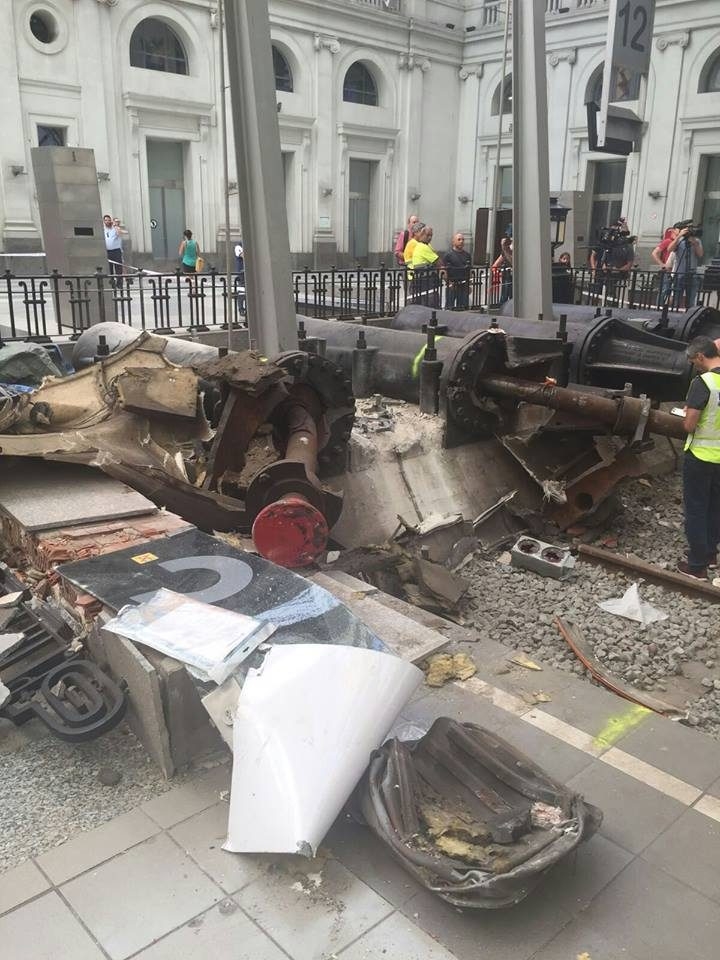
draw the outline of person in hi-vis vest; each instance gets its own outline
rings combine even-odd
[[[718,545],[720,541],[720,355],[717,344],[708,337],[701,336],[694,339],[687,345],[687,356],[698,374],[691,383],[686,402],[684,424],[687,437],[683,461],[683,493],[686,537],[688,542],[687,558],[678,562],[678,571],[691,576],[706,579],[708,567],[716,566]]]

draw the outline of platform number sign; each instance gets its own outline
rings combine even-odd
[[[649,69],[655,8],[655,0],[613,0],[610,6],[609,21],[612,25],[614,11],[614,33],[612,47],[613,59],[613,68],[624,67],[641,74],[647,74]]]
[[[603,73],[603,85],[601,105],[593,122],[596,127],[596,133],[588,138],[596,144],[590,148],[608,152],[629,153],[636,138],[627,131],[634,125],[639,132],[640,118],[624,107],[620,128],[620,135],[614,135],[608,124],[617,126],[618,111],[611,108],[609,104],[636,99],[649,71],[651,55],[655,8],[655,0],[610,0],[608,18],[608,34]],[[613,141],[618,145],[625,143],[615,151],[605,148],[606,136],[609,143]]]

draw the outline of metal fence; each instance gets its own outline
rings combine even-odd
[[[108,275],[99,270],[91,276],[63,276],[54,270],[48,277],[18,276],[7,270],[0,282],[0,339],[44,339],[59,335],[77,335],[95,321],[114,320],[150,331],[227,329],[228,324],[245,327],[245,294],[241,275],[229,278],[213,269],[193,277],[178,272],[167,274]],[[497,311],[512,295],[512,272],[472,267],[463,281],[452,281],[436,271],[416,271],[412,278],[403,268],[357,268],[353,270],[304,270],[293,273],[293,294],[297,314],[319,317],[371,317],[395,315],[406,304],[418,303],[437,308]],[[623,276],[607,276],[584,269],[553,272],[553,301],[588,305],[594,307],[655,309],[667,303],[669,310],[680,310],[698,301],[718,307],[719,293],[699,292],[700,276],[695,285],[681,284],[656,271],[635,271]]]

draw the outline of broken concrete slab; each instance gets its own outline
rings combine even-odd
[[[30,459],[22,461],[5,459],[0,474],[0,508],[27,531],[42,531],[109,520],[157,513],[157,508],[152,502],[128,486],[107,476],[98,470],[79,464],[53,463]]]
[[[108,670],[116,681],[126,681],[128,701],[127,719],[132,730],[168,779],[175,773],[176,767],[170,747],[170,741],[164,713],[160,679],[154,667],[129,640],[109,633],[105,633],[96,625],[88,632],[87,645],[94,659],[104,669]]]

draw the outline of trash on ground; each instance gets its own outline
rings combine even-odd
[[[627,683],[607,672],[594,655],[591,646],[577,626],[558,617],[555,621],[561,634],[578,658],[598,682],[618,695],[629,701],[668,717],[679,718],[686,716],[685,712],[649,693],[639,691]]]
[[[162,587],[139,605],[128,605],[121,609],[117,617],[105,624],[105,629],[151,648],[183,662],[191,673],[199,679],[220,684],[252,653],[275,632],[275,625],[238,613],[198,601]]]
[[[468,679],[476,673],[477,668],[471,657],[464,652],[453,654],[438,654],[431,657],[426,663],[425,680],[428,686],[439,687],[450,681]]]
[[[662,621],[668,619],[668,614],[656,608],[639,597],[639,584],[635,581],[625,592],[622,597],[598,602],[597,606],[606,612],[638,622],[644,627],[655,622]]]
[[[362,775],[374,750],[378,748],[423,677],[417,667],[393,655],[354,647],[308,644],[283,646],[272,646],[260,667],[249,669],[237,704],[233,741],[233,772],[226,851],[252,853],[297,853],[312,857]]]
[[[508,659],[508,662],[526,669],[537,671],[542,671],[543,667],[534,661],[520,654],[516,654]]]
[[[557,579],[563,579],[572,573],[576,562],[569,549],[544,542],[532,537],[524,536],[519,539],[511,549],[512,566],[530,570],[539,574]]]
[[[389,740],[373,755],[368,773],[358,789],[358,802],[369,828],[389,846],[394,856],[418,881],[445,900],[458,907],[491,908],[511,906],[525,898],[548,869],[596,832],[602,820],[602,812],[570,789],[549,777],[545,772],[507,742],[476,725],[443,718],[437,719],[427,735],[413,743]]]
[[[421,558],[417,558],[415,564],[419,584],[439,599],[455,607],[467,591],[470,585],[470,581],[453,573],[440,564]]]

